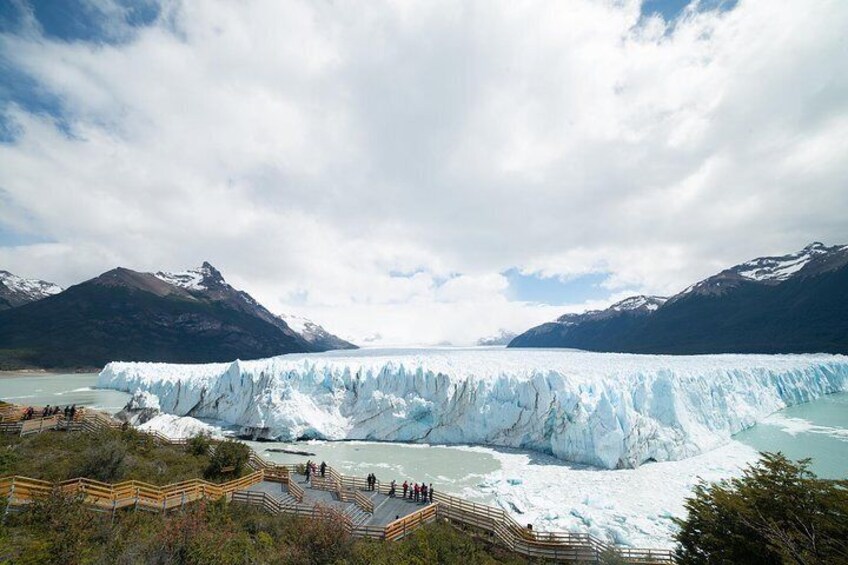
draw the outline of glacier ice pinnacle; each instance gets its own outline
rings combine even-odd
[[[848,358],[835,355],[720,355],[680,357],[535,350],[442,350],[367,350],[353,353],[288,355],[263,360],[202,365],[177,365],[146,363],[110,363],[99,375],[99,385],[129,392],[146,391],[158,397],[162,412],[216,419],[246,428],[266,430],[268,437],[284,440],[303,438],[383,440],[447,444],[479,444],[527,449],[548,453],[565,460],[607,468],[633,468],[650,461],[679,460],[725,444],[731,435],[748,427],[777,410],[830,393],[848,390]]]

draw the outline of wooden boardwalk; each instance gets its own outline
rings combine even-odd
[[[249,464],[254,473],[226,483],[216,484],[198,479],[165,486],[157,486],[136,481],[108,484],[81,478],[55,484],[19,476],[0,478],[0,497],[7,499],[7,511],[23,506],[58,489],[62,493],[80,494],[88,505],[98,510],[114,512],[127,507],[160,512],[167,512],[197,500],[225,498],[233,502],[256,505],[271,513],[337,519],[351,536],[397,541],[429,521],[440,519],[477,531],[499,544],[523,556],[572,563],[599,563],[603,553],[613,551],[626,562],[645,565],[673,564],[673,554],[667,550],[614,547],[590,535],[565,532],[541,532],[528,529],[502,509],[475,503],[436,491],[433,504],[422,505],[408,500],[388,497],[389,486],[378,483],[375,491],[369,491],[365,478],[345,476],[328,466],[325,477],[314,477],[307,483],[304,476],[297,473],[297,465],[277,465],[269,462],[251,450]],[[19,434],[45,432],[49,430],[94,431],[105,427],[118,428],[122,425],[107,415],[89,410],[81,410],[72,422],[59,417],[21,422],[16,417],[21,408],[0,404],[0,431]],[[154,440],[163,444],[185,446],[186,439],[172,439],[157,433],[150,433]]]

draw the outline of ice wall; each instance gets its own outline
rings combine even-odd
[[[287,440],[299,438],[357,439],[502,446],[543,451],[562,459],[609,468],[631,468],[651,460],[677,460],[712,449],[776,410],[833,392],[848,390],[848,357],[826,355],[787,355],[647,356],[535,350],[468,350],[376,351],[313,355],[288,355],[265,360],[203,365],[179,365],[140,363],[111,363],[100,373],[99,385],[132,393],[141,390],[157,395],[163,412],[227,421],[238,426],[267,429],[269,437]]]

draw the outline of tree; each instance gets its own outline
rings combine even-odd
[[[231,440],[227,440],[219,443],[216,447],[210,458],[210,462],[205,472],[205,476],[210,479],[218,479],[226,477],[236,477],[240,475],[244,467],[249,460],[250,450],[246,445],[240,442]]]
[[[188,452],[194,455],[201,456],[205,456],[209,453],[211,445],[211,440],[209,435],[205,433],[200,433],[188,439],[187,446]]]
[[[682,564],[744,563],[752,565],[782,563],[805,565],[825,563],[848,563],[848,481],[821,480],[809,470],[809,458],[794,463],[781,454],[764,453],[757,463],[746,468],[741,477],[712,484],[702,482],[695,487],[694,496],[686,501],[687,519],[677,521],[679,526],[677,558]]]

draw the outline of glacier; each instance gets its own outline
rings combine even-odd
[[[112,362],[98,376],[98,386],[133,393],[143,391],[156,396],[163,413],[221,421],[270,439],[350,439],[448,444],[473,444],[534,450],[568,461],[610,469],[635,468],[646,462],[682,460],[726,444],[733,434],[749,427],[778,410],[835,392],[848,391],[848,358],[840,355],[725,355],[679,356],[615,354],[560,350],[449,348],[413,350],[368,350],[288,355],[261,360],[199,365]]]

